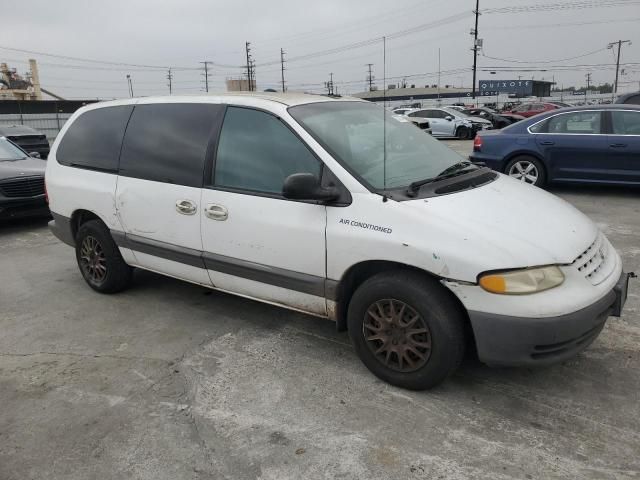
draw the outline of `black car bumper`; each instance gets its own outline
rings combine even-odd
[[[560,316],[540,318],[525,318],[470,311],[469,314],[475,338],[479,359],[486,364],[498,366],[543,366],[563,361],[573,356],[590,345],[600,333],[609,315],[620,316],[626,297],[629,274],[623,272],[616,286],[602,298],[591,305],[573,313]]]
[[[29,198],[18,198],[6,199],[0,198],[0,220],[39,216],[49,216],[50,212],[44,195],[38,195],[40,196]]]

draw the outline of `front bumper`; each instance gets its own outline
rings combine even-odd
[[[0,220],[40,216],[46,216],[50,215],[49,209],[44,195],[31,198],[22,198],[0,199]]]
[[[563,361],[575,355],[590,345],[600,333],[609,315],[620,316],[626,297],[628,278],[632,275],[623,272],[614,288],[596,302],[575,312],[559,316],[536,318],[519,317],[474,311],[469,312],[479,359],[486,364],[500,366],[543,366]]]

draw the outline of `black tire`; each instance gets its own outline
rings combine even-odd
[[[456,370],[464,357],[465,343],[464,322],[465,314],[452,296],[437,281],[416,272],[400,270],[373,276],[360,285],[350,301],[347,318],[349,334],[357,354],[369,370],[379,378],[395,386],[413,390],[424,390],[439,384]],[[387,327],[388,323],[380,323],[371,312],[373,308],[380,315],[379,305],[383,305],[384,314],[394,307],[394,314],[387,317],[403,317],[401,312],[414,318],[414,314],[421,316],[420,320],[399,322],[407,328]],[[426,361],[411,353],[414,366],[408,364],[409,348],[420,349]],[[385,330],[386,340],[378,339],[383,327],[395,329],[390,336],[391,330]],[[395,352],[389,353],[389,349],[403,350],[402,356]],[[407,365],[403,371],[401,357]],[[413,345],[406,346],[409,336]],[[416,332],[427,329],[419,334],[406,332]],[[394,338],[396,331],[400,337]],[[376,353],[386,346],[386,350]]]
[[[91,288],[101,293],[115,293],[123,290],[129,286],[133,268],[126,264],[122,257],[118,248],[111,236],[107,227],[100,220],[90,220],[80,226],[76,235],[76,257],[79,268],[85,280]]]
[[[547,177],[545,168],[541,161],[530,155],[519,155],[510,160],[505,166],[504,173],[517,179],[521,180],[525,183],[531,184],[542,188],[546,185]],[[531,182],[525,180],[521,177],[514,175],[517,164],[524,165],[532,165],[536,173],[536,180]]]
[[[471,139],[472,135],[472,130],[467,127],[462,126],[457,129],[456,133],[456,137],[461,140],[467,140]]]

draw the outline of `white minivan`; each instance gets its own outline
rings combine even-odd
[[[215,289],[335,320],[340,331],[347,328],[357,354],[374,374],[392,384],[411,389],[426,389],[445,379],[460,363],[466,348],[476,351],[480,360],[490,365],[545,365],[571,357],[595,340],[609,315],[619,316],[625,301],[629,276],[613,246],[589,219],[566,202],[546,192],[480,166],[473,165],[407,121],[363,100],[315,95],[266,93],[130,99],[89,105],[77,111],[65,125],[52,147],[45,176],[52,215],[51,229],[58,238],[75,248],[78,266],[90,288],[109,294],[127,288],[135,266]]]

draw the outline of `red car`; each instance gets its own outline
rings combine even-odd
[[[545,112],[561,108],[559,105],[552,103],[529,103],[517,106],[515,109],[511,110],[511,113],[520,115],[524,117],[529,117]]]

